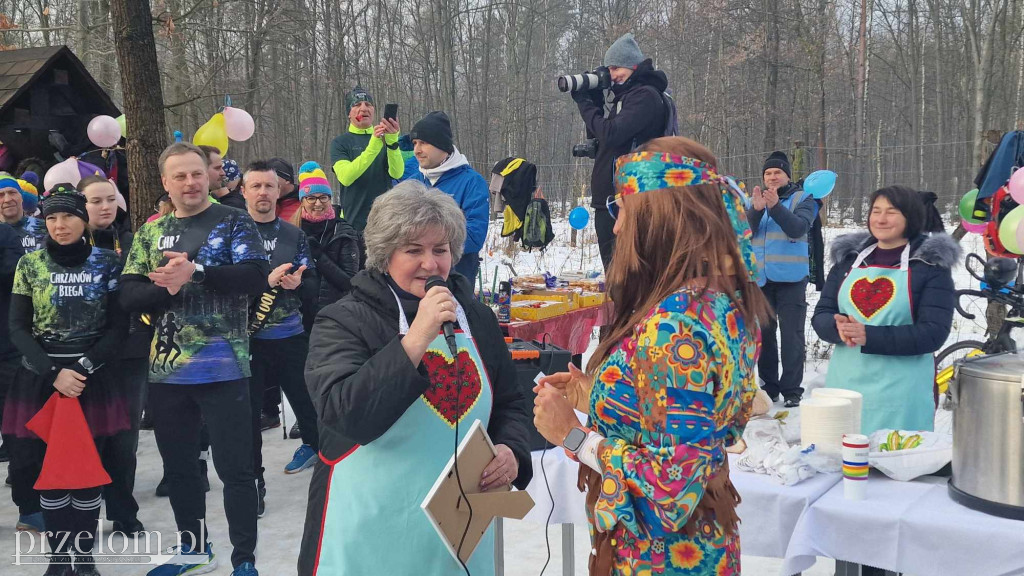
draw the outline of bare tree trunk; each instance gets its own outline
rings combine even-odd
[[[869,0],[860,0],[859,26],[857,40],[857,52],[855,94],[855,122],[853,158],[856,159],[855,166],[853,198],[854,220],[859,223],[862,219],[862,204],[863,186],[866,181],[862,173],[865,167],[862,161],[865,142],[866,120],[865,116],[867,72],[867,19]]]
[[[162,187],[156,167],[159,156],[166,144],[166,134],[161,86],[149,0],[112,0],[110,5],[115,45],[121,76],[127,125],[131,127],[126,146],[130,192],[132,221],[136,229],[146,220],[161,193]]]
[[[102,86],[112,91],[115,87],[115,75],[114,58],[104,57],[100,59],[100,76],[99,80]],[[104,46],[113,46],[110,44],[110,26],[109,22],[110,14],[110,0],[99,0],[98,6],[100,18],[108,22],[103,27]]]
[[[766,0],[765,4],[766,16],[765,49],[766,71],[765,97],[766,101],[764,146],[766,150],[775,150],[777,143],[776,137],[778,113],[777,105],[778,97],[779,55],[780,45],[779,0]]]
[[[826,109],[826,80],[827,72],[826,68],[827,42],[829,32],[827,24],[828,6],[828,0],[819,0],[818,4],[817,25],[820,36],[820,42],[818,50],[818,64],[817,68],[819,89],[819,120],[817,144],[817,160],[819,170],[828,167],[827,156],[827,124],[828,120]]]
[[[88,70],[92,60],[92,55],[90,51],[90,12],[89,8],[90,0],[78,0],[78,25],[76,43],[79,56]]]
[[[48,3],[45,3],[41,0],[37,0],[38,11],[40,23],[40,27],[42,31],[45,45],[52,45],[51,41],[50,22],[50,11]]]
[[[992,76],[994,56],[994,44],[997,36],[996,32],[1006,14],[1007,0],[995,0],[990,3],[979,0],[971,0],[969,6],[961,6],[966,11],[964,23],[970,45],[974,74],[973,97],[973,108],[974,167],[980,166],[985,160],[983,153],[985,124],[988,119],[992,88],[989,83]],[[986,16],[990,11],[992,16]]]

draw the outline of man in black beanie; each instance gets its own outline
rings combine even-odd
[[[419,164],[419,170],[408,178],[419,180],[444,192],[453,198],[466,216],[467,232],[462,258],[452,268],[474,283],[480,264],[479,253],[486,239],[489,220],[489,193],[487,183],[481,175],[471,168],[465,156],[455,147],[449,118],[444,112],[436,111],[428,114],[415,124],[409,135],[414,147],[414,154]]]
[[[762,351],[758,363],[758,372],[764,389],[775,402],[781,394],[785,399],[785,407],[797,407],[803,394],[802,384],[805,353],[806,288],[810,269],[808,233],[817,214],[817,204],[812,196],[804,192],[800,185],[791,182],[792,172],[789,160],[784,152],[775,151],[766,159],[763,169],[764,189],[755,185],[752,196],[752,207],[747,214],[753,237],[753,246],[759,265],[759,285],[775,312],[775,316],[762,332]],[[779,343],[775,336],[777,328],[781,335],[782,375],[779,377]]]

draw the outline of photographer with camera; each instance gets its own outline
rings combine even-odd
[[[614,196],[613,173],[615,160],[651,139],[665,135],[665,129],[670,112],[662,96],[668,85],[665,73],[654,69],[651,59],[645,59],[632,34],[627,33],[614,42],[604,55],[604,69],[598,69],[594,73],[559,78],[559,87],[564,91],[570,90],[591,138],[587,144],[574,147],[573,156],[588,156],[595,159],[591,180],[592,205],[595,210],[595,223],[603,265],[608,270],[614,246],[614,220],[607,207],[608,198]],[[609,89],[613,96],[609,110],[605,110],[603,89]]]

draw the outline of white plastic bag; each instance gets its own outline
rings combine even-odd
[[[820,471],[838,471],[840,463],[838,458],[830,458],[817,452],[813,446],[804,449],[800,445],[790,446],[784,441],[781,423],[776,419],[763,417],[750,420],[742,437],[747,444],[747,449],[739,458],[737,462],[738,468],[745,471],[767,475],[777,483],[788,486],[794,485],[813,476]]]
[[[938,471],[952,460],[952,436],[928,431],[899,431],[903,437],[914,434],[920,434],[923,442],[916,448],[903,450],[880,452],[878,447],[886,441],[891,429],[882,429],[871,434],[869,440],[870,451],[869,456],[869,465],[879,470],[892,479],[900,481],[909,481],[921,476],[931,474]]]

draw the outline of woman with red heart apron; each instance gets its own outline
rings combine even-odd
[[[934,378],[934,361],[931,353],[911,356],[885,356],[862,353],[861,346],[840,345],[834,349],[826,380],[826,387],[854,390],[863,394],[862,432],[867,434],[882,428],[909,430],[932,430],[934,423],[934,407],[931,394]],[[864,265],[864,260],[877,248],[877,243],[860,252],[839,291],[839,312],[867,326],[900,326],[912,324],[913,320],[910,292],[909,243],[903,248],[898,268]]]
[[[366,237],[368,269],[352,278],[352,294],[319,312],[312,332],[305,376],[319,418],[320,460],[314,467],[297,570],[300,576],[340,576],[374,574],[454,575],[464,572],[420,506],[454,452],[457,430],[460,442],[475,420],[482,421],[498,454],[485,470],[481,486],[464,486],[474,492],[513,485],[523,490],[532,477],[528,430],[530,408],[516,381],[516,371],[492,310],[475,299],[469,281],[451,269],[465,240],[465,219],[451,196],[408,180],[377,200],[370,212]],[[489,531],[466,564],[474,575],[494,574],[493,539]],[[455,323],[456,355],[452,354],[440,330],[443,322]],[[428,281],[435,276],[445,280],[444,287]]]
[[[941,347],[949,335],[954,307],[954,289],[951,270],[960,257],[959,245],[945,234],[922,235],[924,208],[916,190],[894,186],[877,190],[870,199],[869,231],[841,236],[832,241],[831,250],[833,265],[812,318],[812,324],[820,339],[835,344],[826,379],[826,387],[855,390],[863,394],[861,433],[869,434],[879,429],[932,430],[934,426],[934,369],[933,352]]]
[[[443,334],[438,335],[429,346],[422,360],[432,384],[383,435],[367,445],[360,447],[335,465],[329,483],[331,497],[324,516],[321,536],[331,545],[322,547],[319,558],[319,574],[455,574],[462,568],[447,552],[441,539],[418,504],[430,490],[453,451],[455,420],[459,421],[460,442],[476,419],[486,427],[490,418],[492,399],[490,383],[470,333],[461,329],[455,333],[458,355],[453,359]],[[493,530],[488,530],[467,565],[473,574],[493,574]],[[401,335],[410,329],[399,301]],[[458,306],[459,326],[469,326],[463,308]],[[401,542],[401,552],[395,549],[396,539]],[[406,456],[394,458],[399,452]]]

